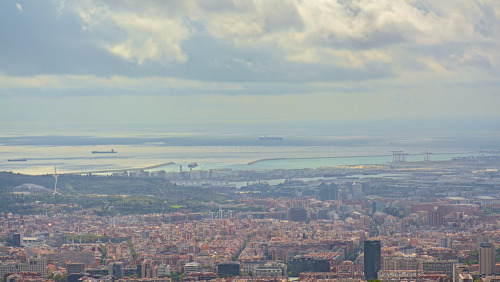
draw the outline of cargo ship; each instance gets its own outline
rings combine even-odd
[[[27,161],[27,159],[25,158],[19,158],[15,159],[9,159],[6,161],[11,162],[20,162]]]
[[[113,149],[109,150],[111,151],[92,151],[92,154],[105,154],[110,153],[114,154],[118,152]]]

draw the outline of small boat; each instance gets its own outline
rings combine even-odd
[[[113,150],[115,149],[111,149],[110,151],[92,151],[92,154],[101,154],[112,153],[114,154],[118,152]]]
[[[27,161],[27,159],[25,158],[19,158],[15,159],[9,159],[6,161],[11,162],[20,162]]]

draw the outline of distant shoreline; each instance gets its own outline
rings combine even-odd
[[[86,174],[105,173],[119,172],[126,171],[130,171],[147,170],[156,168],[169,165],[176,164],[173,162],[166,162],[168,163],[164,163],[150,166],[138,168],[127,168],[108,170],[103,170],[89,171],[77,172],[59,173],[62,174],[73,174],[71,175],[78,174]]]
[[[247,163],[247,165],[252,165],[258,163],[267,161],[288,160],[301,160],[322,159],[329,159],[350,158],[360,158],[381,157],[390,157],[394,156],[389,154],[386,154],[382,155],[367,155],[345,156],[335,156],[313,157],[304,157],[282,158],[268,158],[255,160]],[[461,154],[465,154],[463,153],[436,153],[436,155],[444,155]],[[409,154],[407,155],[416,156],[422,156],[426,154],[424,153],[419,153],[417,154]]]

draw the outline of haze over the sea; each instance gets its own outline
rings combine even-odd
[[[327,167],[346,165],[389,163],[392,159],[390,151],[401,150],[409,154],[408,161],[422,161],[424,152],[432,152],[432,160],[436,161],[479,154],[480,150],[497,150],[500,143],[499,124],[486,119],[447,120],[443,119],[397,120],[386,119],[367,121],[287,121],[263,122],[257,121],[211,122],[199,121],[176,123],[163,122],[123,124],[107,123],[11,123],[2,125],[0,139],[0,170],[34,174],[48,174],[57,166],[60,173],[120,170],[146,167],[166,163],[157,170],[178,171],[180,165],[186,166],[196,161],[202,170],[226,168],[235,169],[293,169]],[[119,153],[113,154],[92,154],[92,151],[108,151],[112,149]],[[7,160],[26,158],[23,162]]]
[[[47,159],[46,152],[56,148],[57,159],[84,158],[92,150],[120,149],[120,156],[130,150],[129,158],[140,165],[151,161],[150,155],[132,154],[132,149],[160,147],[176,150],[161,157],[197,161],[200,156],[211,150],[220,158],[227,153],[238,162],[221,161],[216,166],[250,161],[261,158],[333,155],[378,154],[400,149],[416,153],[426,150],[445,152],[491,150],[498,149],[500,126],[500,4],[497,0],[415,1],[281,1],[62,1],[19,1],[0,2],[0,133],[1,159],[22,158],[25,152],[33,152],[33,158]],[[106,163],[101,159],[99,166],[122,167],[126,164]],[[278,142],[259,140],[264,136],[284,138]]]

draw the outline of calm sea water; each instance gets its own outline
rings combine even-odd
[[[0,171],[10,171],[29,174],[51,174],[56,166],[58,173],[129,169],[147,167],[164,163],[172,163],[154,170],[178,171],[181,164],[186,170],[189,163],[196,162],[199,170],[227,168],[234,169],[285,169],[331,167],[342,165],[371,164],[380,164],[392,162],[392,151],[401,150],[410,154],[407,161],[424,161],[423,151],[432,151],[431,159],[435,161],[446,160],[459,156],[477,155],[479,150],[494,149],[499,143],[498,131],[481,130],[481,134],[464,134],[460,131],[445,131],[417,132],[398,129],[391,133],[389,129],[377,131],[360,128],[353,130],[347,127],[332,128],[327,124],[315,124],[314,131],[305,125],[285,124],[266,125],[259,128],[258,123],[236,124],[224,124],[217,127],[195,123],[195,125],[178,124],[166,126],[140,125],[125,126],[121,124],[109,124],[105,126],[64,125],[0,124]],[[281,136],[284,140],[259,140],[263,136]],[[93,150],[106,151],[115,150],[118,154],[92,154]],[[26,157],[26,161],[7,161]]]
[[[52,173],[56,165],[58,172],[78,172],[123,169],[141,168],[166,163],[173,163],[155,169],[155,170],[178,171],[181,164],[186,170],[189,163],[196,162],[201,170],[226,168],[237,169],[287,169],[329,167],[344,165],[388,163],[392,161],[390,150],[395,149],[388,146],[361,147],[315,146],[188,146],[140,145],[122,145],[113,144],[109,145],[37,146],[30,145],[8,146],[0,146],[0,171],[10,171],[31,174],[43,174]],[[451,152],[442,148],[440,152],[436,151],[431,157],[432,160],[449,160],[453,157],[470,155],[472,151]],[[405,151],[416,155],[407,155],[407,161],[423,161],[424,157],[419,149]],[[93,150],[107,151],[112,149],[119,153],[113,154],[92,154]],[[27,161],[9,161],[7,160],[26,157]]]

